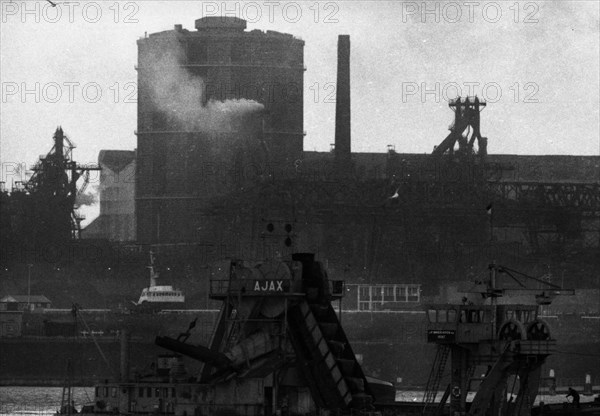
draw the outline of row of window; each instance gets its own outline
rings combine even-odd
[[[509,320],[513,319],[523,323],[527,323],[531,322],[536,319],[536,311],[530,310],[506,310],[505,313],[505,320]]]
[[[382,305],[386,303],[397,303],[420,302],[420,284],[395,284],[393,285],[359,285],[358,290],[358,304],[360,310],[372,310],[377,305]]]
[[[456,309],[449,308],[451,309],[429,309],[427,313],[429,322],[436,323],[451,323],[456,322],[457,318],[459,323],[488,323],[492,322],[492,310],[488,309],[461,309],[458,313]],[[513,319],[525,323],[529,323],[535,319],[535,311],[525,310],[506,310],[504,314],[504,320],[507,321]]]
[[[113,398],[117,397],[117,387],[113,387],[103,386],[105,387],[96,386],[95,391],[95,396],[98,398],[102,397],[106,398],[109,397],[109,391],[110,393],[110,397],[114,397]]]
[[[153,397],[158,398],[160,397],[165,398],[169,398],[169,393],[171,394],[171,398],[176,398],[176,392],[175,388],[171,388],[165,387],[161,388],[143,387],[138,387],[138,397],[142,398],[145,397],[149,398]],[[160,394],[162,390],[162,395]],[[154,396],[153,394],[154,391]]]
[[[156,398],[176,398],[176,391],[174,387],[168,388],[170,387],[137,387],[137,397],[140,398],[146,397],[149,398],[155,397]],[[96,386],[95,390],[95,394],[97,398],[106,398],[110,397],[115,398],[117,397],[117,387],[115,386],[111,387],[107,386]]]
[[[487,309],[461,309],[458,313],[456,309],[428,309],[428,321],[434,323],[451,323],[456,322],[457,318],[459,323],[488,323],[492,321],[492,311]]]
[[[182,296],[182,293],[180,292],[150,292],[146,295],[153,297],[159,297],[178,296]]]

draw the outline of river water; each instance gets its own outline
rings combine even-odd
[[[60,407],[61,402],[62,388],[58,387],[0,387],[0,415],[41,415],[53,415]],[[73,393],[76,407],[79,411],[83,405],[93,403],[94,391],[94,387],[75,387]]]
[[[0,387],[0,415],[5,416],[46,416],[53,415],[60,408],[62,388],[58,387]],[[94,403],[94,387],[73,387],[75,406],[78,411],[84,405]],[[396,401],[413,401],[418,402],[423,399],[423,392],[413,391],[397,391]],[[547,403],[561,403],[566,401],[563,394],[552,396],[546,395],[537,397],[536,404],[541,399]],[[582,402],[589,401],[592,399],[582,396]],[[473,399],[474,393],[469,393],[469,400]],[[440,391],[438,398],[443,394]]]

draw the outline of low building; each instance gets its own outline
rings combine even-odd
[[[0,299],[0,311],[23,311],[28,310],[32,311],[37,310],[41,310],[51,308],[51,301],[46,297],[42,295],[8,295]]]
[[[16,337],[20,337],[22,334],[22,321],[23,311],[0,311],[0,338]]]

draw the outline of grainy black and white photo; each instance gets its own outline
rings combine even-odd
[[[600,416],[600,3],[594,0],[398,0],[243,0],[0,0],[0,416],[108,415],[231,416]]]

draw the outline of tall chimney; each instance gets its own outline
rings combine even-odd
[[[335,156],[337,160],[350,160],[351,152],[351,127],[350,94],[350,39],[349,35],[339,35],[338,40],[338,57],[337,80],[336,113],[335,136]]]

